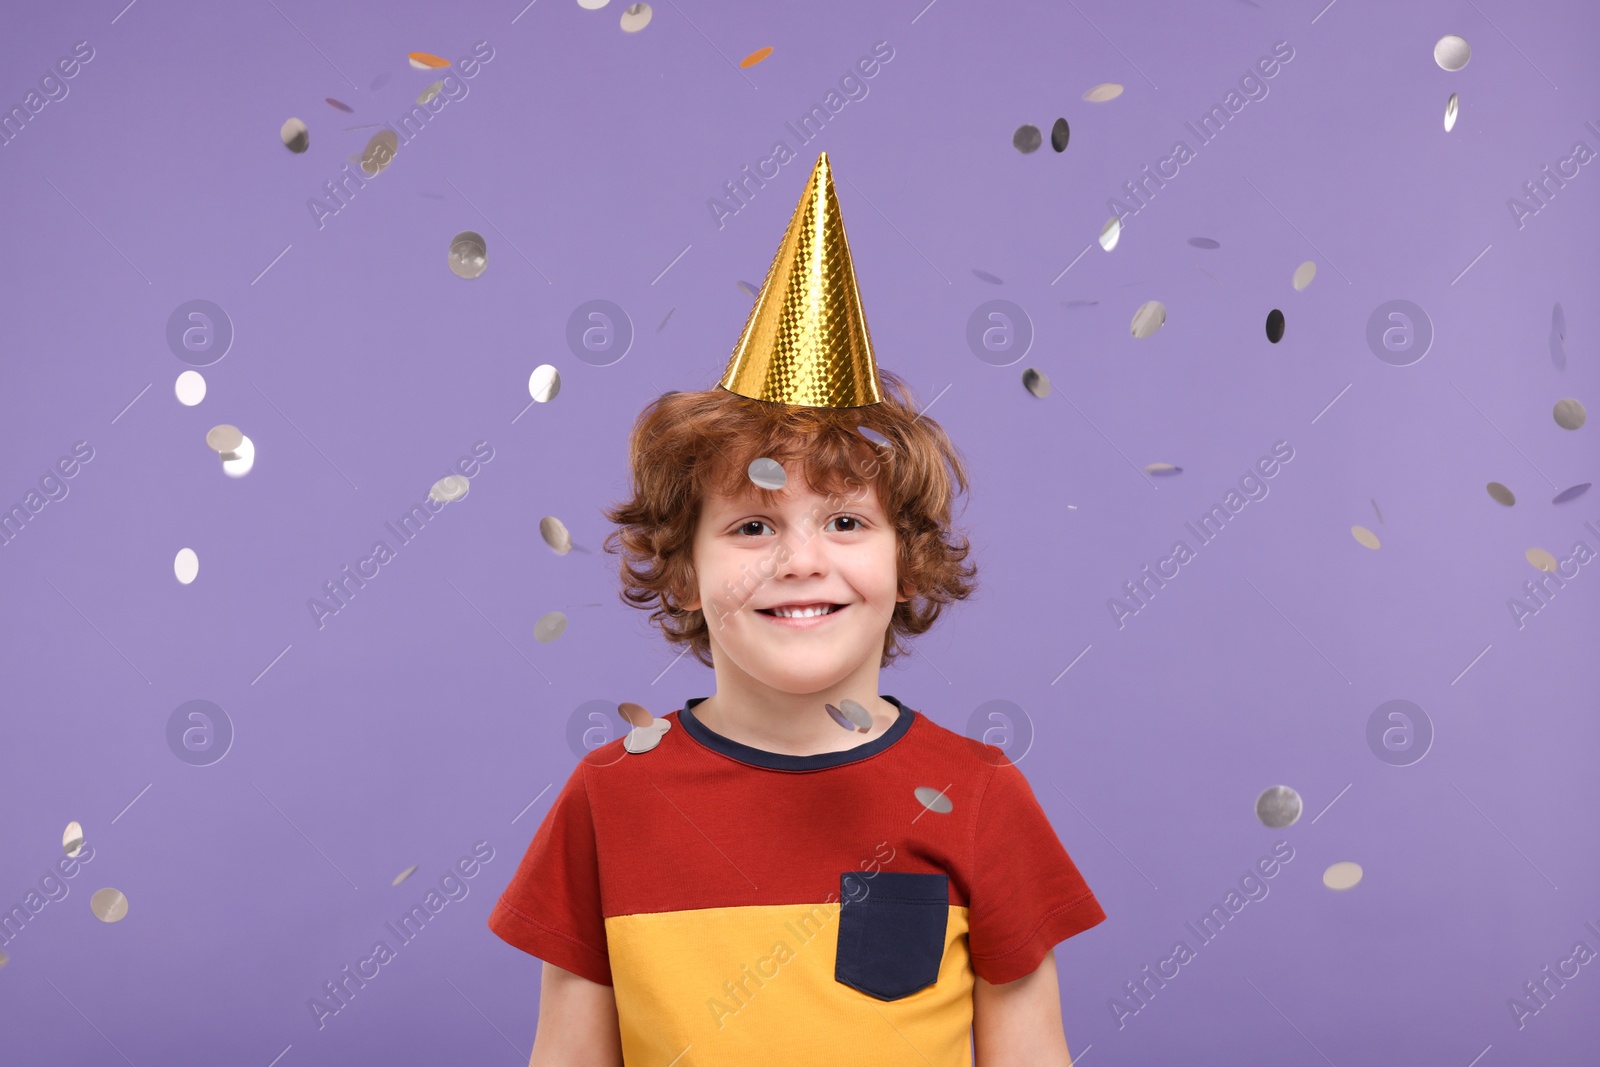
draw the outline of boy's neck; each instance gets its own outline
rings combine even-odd
[[[848,750],[875,739],[893,726],[901,713],[895,704],[878,695],[875,684],[869,687],[846,684],[813,694],[791,694],[763,686],[747,687],[722,684],[713,695],[697,704],[691,714],[710,730],[730,740],[764,751],[799,756]],[[829,702],[838,708],[845,699],[854,700],[870,712],[874,723],[868,733],[844,730],[823,706]]]

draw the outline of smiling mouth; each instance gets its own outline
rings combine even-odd
[[[836,605],[828,605],[828,609],[820,614],[800,615],[778,615],[774,609],[754,609],[759,613],[778,620],[792,622],[807,622],[827,617],[838,613],[843,610],[846,605]]]

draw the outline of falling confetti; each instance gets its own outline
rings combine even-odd
[[[222,466],[225,474],[233,478],[243,477],[253,469],[255,454],[253,443],[248,437],[243,437],[236,450],[221,453]]]
[[[1370,529],[1359,525],[1352,525],[1351,530],[1352,536],[1363,546],[1376,551],[1381,547],[1379,539]]]
[[[1302,291],[1310,285],[1316,275],[1317,267],[1313,261],[1305,261],[1297,267],[1292,277],[1292,286],[1297,291]]]
[[[919,786],[914,789],[914,795],[926,810],[941,814],[950,813],[953,809],[953,804],[947,795],[941,790],[926,786]]]
[[[1194,247],[1211,250],[1220,248],[1220,243],[1213,239],[1205,237],[1190,237],[1187,243]]]
[[[1268,313],[1265,325],[1266,336],[1270,343],[1276,344],[1283,338],[1285,327],[1285,318],[1283,312],[1278,309],[1274,309]]]
[[[1552,504],[1563,504],[1580,496],[1590,487],[1591,483],[1580,483],[1563,490],[1552,499]]]
[[[1501,483],[1492,481],[1486,484],[1486,489],[1491,498],[1501,505],[1508,507],[1515,506],[1515,497],[1512,491]]]
[[[1040,398],[1048,397],[1051,388],[1049,380],[1043,372],[1033,368],[1027,368],[1022,375],[1022,384],[1027,391],[1034,396]]]
[[[80,852],[83,842],[83,834],[81,825],[78,821],[74,820],[68,823],[63,833],[63,849],[67,856],[76,857]]]
[[[1014,147],[1021,153],[1028,154],[1037,150],[1042,142],[1041,131],[1035,126],[1031,124],[1025,124],[1018,127],[1014,132],[1012,142]]]
[[[1575,398],[1563,398],[1554,405],[1552,414],[1557,425],[1566,430],[1576,430],[1582,427],[1586,420],[1586,411],[1583,404]]]
[[[90,908],[95,917],[106,923],[118,922],[126,916],[128,911],[128,900],[122,893],[114,888],[106,887],[96,891],[90,898]]]
[[[486,268],[486,243],[481,234],[469,230],[460,232],[452,238],[447,257],[447,263],[451,272],[464,279],[475,279],[481,276]]]
[[[199,566],[198,554],[191,548],[183,547],[176,555],[174,561],[174,571],[177,581],[184,585],[192,584],[197,577]]]
[[[296,117],[291,117],[282,124],[280,131],[280,137],[286,148],[297,154],[305,153],[309,145],[309,134],[306,124],[300,119]]]
[[[780,492],[786,485],[786,472],[780,463],[768,457],[761,457],[751,461],[747,468],[747,474],[751,482],[760,488]]]
[[[211,428],[206,435],[206,444],[214,451],[220,454],[235,452],[240,446],[245,437],[237,427],[230,424],[221,424]]]
[[[1302,800],[1297,791],[1287,786],[1275,785],[1265,790],[1258,796],[1255,806],[1256,815],[1263,825],[1273,828],[1281,828],[1289,826],[1297,821],[1302,811]]]
[[[647,728],[654,724],[655,718],[647,709],[638,704],[630,702],[623,702],[618,705],[618,714],[632,727],[642,727]]]
[[[541,518],[539,526],[541,536],[545,543],[559,555],[566,555],[572,549],[572,541],[569,531],[561,520],[553,516],[546,516]]]
[[[1458,71],[1466,66],[1470,58],[1470,46],[1466,40],[1456,35],[1447,35],[1440,38],[1434,47],[1433,55],[1437,64],[1446,71]]]
[[[459,474],[451,474],[440,479],[431,486],[429,492],[430,499],[440,503],[450,503],[463,499],[469,492],[471,483],[467,478]]]
[[[1070,136],[1070,127],[1068,121],[1063,117],[1056,120],[1052,127],[1051,138],[1052,148],[1058,153],[1064,151],[1068,144]]]
[[[534,638],[542,643],[550,643],[560,638],[564,632],[567,624],[567,619],[564,613],[557,611],[545,613],[536,623],[534,629]]]
[[[1131,335],[1138,340],[1150,337],[1165,323],[1166,309],[1160,301],[1150,300],[1141,305],[1134,314],[1131,324]]]
[[[1444,129],[1447,133],[1452,131],[1458,116],[1459,102],[1458,93],[1452,93],[1447,102],[1444,118]]]
[[[770,45],[759,49],[749,54],[740,61],[740,67],[746,69],[754,66],[766,59],[774,50]]]
[[[1553,554],[1544,549],[1536,547],[1528,549],[1525,553],[1525,557],[1529,563],[1537,569],[1547,572],[1555,572],[1558,566],[1558,562]]]
[[[1328,889],[1343,890],[1355,887],[1362,880],[1363,870],[1359,864],[1352,861],[1339,861],[1326,868],[1323,874],[1323,883]]]
[[[626,8],[620,18],[620,27],[624,32],[633,33],[637,32],[648,26],[652,18],[653,11],[650,5],[646,3],[635,3]]]
[[[191,369],[180,373],[174,383],[174,393],[179,402],[185,406],[197,406],[206,396],[206,380],[200,372]]]
[[[978,268],[973,268],[972,273],[981,280],[996,285],[1003,285],[1004,283],[998,276]]]
[[[446,67],[450,65],[449,61],[437,55],[419,51],[408,53],[408,59],[413,69],[424,71]]]
[[[1082,94],[1085,101],[1097,103],[1107,102],[1120,96],[1125,89],[1122,85],[1115,83],[1100,83]]]
[[[1112,251],[1117,244],[1120,236],[1121,225],[1119,217],[1113,216],[1103,226],[1099,238],[1099,242],[1102,248],[1108,252]]]
[[[662,737],[672,727],[672,720],[665,718],[658,718],[648,727],[634,727],[624,739],[624,750],[632,755],[647,752],[657,747]]]
[[[369,176],[378,174],[392,162],[395,157],[398,146],[398,136],[394,130],[386,128],[373,135],[369,140],[362,153],[359,164],[363,172]]]
[[[528,386],[531,398],[540,403],[548,402],[556,397],[560,391],[561,381],[558,369],[551,364],[541,364],[530,375]]]
[[[337,109],[344,111],[348,113],[353,113],[353,108],[346,104],[334,98],[328,97],[324,101]]]
[[[1146,473],[1159,476],[1172,476],[1182,473],[1182,468],[1174,465],[1162,462],[1147,464],[1144,470]]]

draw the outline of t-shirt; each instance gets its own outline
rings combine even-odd
[[[700,697],[664,717],[673,723],[650,751],[628,753],[621,737],[591,751],[579,762],[554,801],[487,923],[497,936],[540,959],[614,989],[626,1067],[810,1067],[842,1058],[883,1067],[970,1067],[974,975],[997,985],[1030,974],[1052,946],[1103,921],[1106,915],[1060,841],[1021,771],[999,749],[948,730],[885,693],[900,715],[883,735],[849,750],[801,756],[766,752],[713,733],[692,715]]]

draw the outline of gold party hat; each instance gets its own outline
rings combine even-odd
[[[810,407],[859,407],[881,402],[882,391],[827,155],[824,151],[815,165],[754,304],[720,385],[735,393],[755,399]]]

